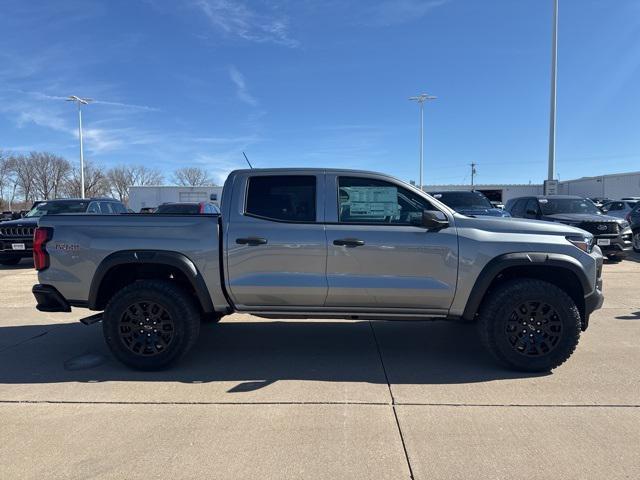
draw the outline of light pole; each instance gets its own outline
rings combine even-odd
[[[553,14],[552,37],[552,51],[551,74],[550,114],[549,141],[548,166],[548,173],[547,180],[554,181],[556,173],[555,153],[556,147],[556,99],[557,77],[557,47],[558,25],[558,0],[553,0]]]
[[[434,100],[438,98],[424,93],[419,95],[410,97],[409,98],[410,101],[415,101],[419,104],[420,108],[420,161],[419,182],[419,186],[420,190],[423,190],[423,161],[424,139],[424,105],[425,101]]]
[[[81,98],[77,96],[69,96],[65,101],[75,102],[78,107],[79,129],[80,160],[80,170],[81,184],[80,188],[81,198],[84,199],[85,197],[85,182],[84,169],[83,146],[82,121],[82,114],[81,105],[87,105],[93,101],[92,99],[88,98]]]

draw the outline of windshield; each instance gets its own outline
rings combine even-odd
[[[74,201],[66,201],[44,202],[40,203],[28,212],[24,217],[40,217],[44,215],[66,214],[85,213],[88,207],[89,201],[72,200]]]
[[[443,192],[441,193],[433,193],[432,196],[455,210],[462,209],[490,209],[494,208],[488,199],[480,192]]]
[[[163,204],[158,207],[155,213],[162,214],[198,214],[200,211],[199,204]]]
[[[545,215],[550,215],[567,213],[572,214],[588,214],[601,215],[602,213],[589,199],[569,199],[565,198],[563,199],[540,199],[539,201],[542,212]]]

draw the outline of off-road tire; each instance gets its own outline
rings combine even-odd
[[[12,258],[0,259],[0,265],[8,266],[12,266],[16,265],[21,261],[21,257],[16,257]]]
[[[201,315],[201,322],[204,323],[211,324],[220,322],[220,321],[224,315],[220,313],[216,312],[203,312]]]
[[[640,253],[640,229],[637,229],[633,231],[633,238],[632,236],[633,242],[633,248],[634,252],[639,253]]]
[[[157,280],[145,280],[136,282],[125,287],[114,295],[107,305],[103,317],[103,335],[108,346],[115,357],[127,366],[141,370],[157,370],[165,368],[177,361],[191,349],[198,338],[200,327],[200,313],[191,295],[180,287],[169,281]],[[129,323],[123,323],[122,319],[129,315],[131,305],[146,305],[145,301],[152,303],[164,309],[172,325],[170,341],[162,351],[151,354],[137,353],[127,346],[126,332],[130,330]]]
[[[530,372],[547,372],[559,366],[571,356],[579,341],[581,330],[581,319],[579,311],[574,302],[563,290],[550,283],[534,279],[520,279],[505,282],[492,290],[481,306],[478,324],[481,341],[494,358],[504,365],[514,370]],[[516,338],[514,334],[519,335],[528,328],[526,335],[530,335],[531,321],[522,331],[508,332],[507,328],[513,328],[514,320],[519,314],[517,310],[522,305],[530,305],[530,302],[544,304],[553,308],[557,314],[554,321],[554,328],[561,328],[558,340],[550,350],[533,356],[518,351],[512,343]],[[544,341],[541,335],[547,335],[543,328],[540,333],[533,333],[537,336],[532,343],[539,338]]]

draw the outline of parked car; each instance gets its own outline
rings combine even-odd
[[[627,215],[626,219],[630,224],[632,231],[633,236],[632,240],[633,246],[634,251],[640,253],[640,201],[635,206],[633,210]]]
[[[610,199],[605,197],[592,197],[594,198],[589,198],[598,208],[603,207],[601,206],[613,200]]]
[[[32,288],[40,311],[69,311],[72,306],[99,311],[106,342],[116,358],[135,369],[162,369],[183,356],[196,342],[202,317],[217,318],[236,311],[270,318],[425,319],[478,321],[481,340],[497,360],[512,368],[527,371],[548,371],[563,363],[572,354],[592,312],[602,305],[602,255],[589,232],[562,224],[464,216],[409,184],[382,174],[349,170],[313,169],[252,169],[231,172],[224,186],[220,215],[125,215],[117,218],[64,216],[43,216],[35,233],[35,263],[40,283]]]
[[[621,200],[619,201],[613,201],[605,203],[599,208],[602,212],[608,215],[613,216],[620,218],[625,218],[630,211],[631,211],[638,201],[630,200]]]
[[[156,209],[155,207],[142,207],[139,213],[143,214],[147,214],[154,213]]]
[[[219,214],[220,212],[219,208],[214,204],[210,202],[168,202],[160,205],[153,213],[160,214]]]
[[[0,265],[15,265],[23,258],[31,257],[34,231],[38,223],[39,218],[46,215],[90,213],[97,214],[114,214],[125,213],[126,209],[121,202],[108,198],[94,198],[90,199],[60,199],[36,202],[33,208],[22,218],[16,220],[1,222],[0,227]]]
[[[483,216],[506,217],[512,216],[502,209],[495,207],[487,198],[484,194],[478,191],[440,191],[438,192],[430,192],[431,195],[459,213],[469,216]]]
[[[579,196],[561,195],[553,196],[536,196],[515,198],[508,201],[505,209],[509,211],[513,217],[556,222],[577,227],[594,235],[597,244],[608,258],[612,260],[621,260],[632,248],[632,233],[626,220],[603,214],[590,200]]]

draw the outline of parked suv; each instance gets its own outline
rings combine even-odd
[[[577,196],[563,195],[543,196],[522,197],[510,199],[505,207],[513,217],[556,222],[577,227],[594,235],[596,243],[610,260],[621,260],[632,248],[632,233],[628,221],[604,214],[595,206],[591,200]]]
[[[632,211],[627,215],[626,219],[630,224],[632,230],[633,240],[633,250],[638,253],[640,253],[640,202],[638,202]]]
[[[614,216],[618,218],[625,218],[638,202],[638,200],[621,200],[619,201],[612,201],[604,204],[599,208],[602,212],[610,216]]]
[[[153,213],[158,214],[219,214],[220,212],[219,208],[214,204],[210,202],[168,202],[160,205]]]
[[[39,218],[45,215],[90,213],[95,214],[115,214],[126,213],[126,209],[121,202],[108,198],[94,198],[90,199],[60,199],[37,202],[31,210],[22,218],[15,220],[5,221],[0,224],[0,265],[15,265],[23,258],[32,256],[33,235]]]

